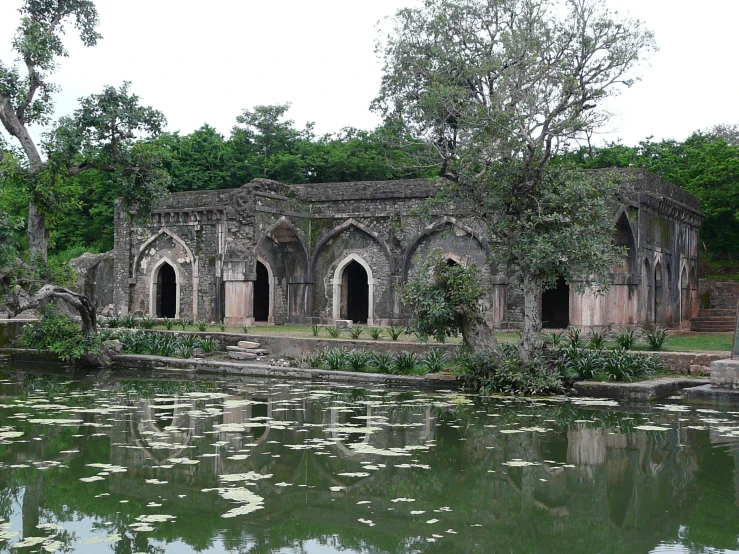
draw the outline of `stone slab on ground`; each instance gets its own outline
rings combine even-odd
[[[729,358],[715,361],[710,364],[710,380],[713,387],[729,389],[739,389],[739,359],[733,359]]]
[[[247,361],[252,360],[256,360],[257,354],[253,352],[243,351],[230,351],[228,356],[232,359],[237,360],[245,360]]]
[[[673,395],[684,389],[700,386],[709,383],[708,379],[702,378],[670,377],[659,377],[653,379],[637,382],[624,383],[585,381],[575,382],[573,386],[579,395],[602,398],[611,398],[619,400],[644,401],[659,400]]]
[[[260,343],[258,342],[248,341],[242,340],[237,343],[237,347],[244,349],[255,349],[260,347]]]
[[[167,369],[175,370],[180,369],[190,372],[225,374],[248,376],[301,379],[317,382],[345,382],[363,384],[383,384],[389,386],[404,386],[420,389],[458,389],[462,385],[454,376],[443,374],[431,374],[424,376],[410,376],[308,369],[272,366],[265,364],[215,360],[183,359],[144,355],[121,354],[113,357],[113,369],[138,369],[142,370]]]
[[[714,387],[710,383],[697,387],[686,389],[681,392],[681,396],[684,401],[692,403],[708,404],[723,403],[728,403],[739,404],[739,389],[733,389]]]

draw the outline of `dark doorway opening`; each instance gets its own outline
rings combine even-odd
[[[450,258],[449,257],[446,261],[446,265],[450,267],[458,266],[460,264],[454,260]]]
[[[557,282],[557,288],[545,291],[542,295],[542,327],[561,329],[568,327],[569,323],[569,287],[564,278],[560,277]]]
[[[357,323],[366,323],[368,319],[369,301],[369,293],[368,276],[366,271],[362,265],[355,261],[351,261],[346,267],[343,274],[342,285],[342,317]]]
[[[159,270],[157,281],[157,316],[161,317],[172,318],[176,317],[176,292],[177,282],[175,270],[170,264],[164,263]]]
[[[255,403],[251,406],[252,410],[251,415],[251,423],[266,421],[268,418],[269,411],[268,406],[268,398],[253,398]],[[267,426],[261,426],[257,427],[252,427],[252,434],[256,442],[263,437],[267,430]]]
[[[253,314],[255,321],[266,322],[269,320],[270,301],[269,276],[266,266],[262,262],[257,262],[256,269],[256,280],[254,286],[254,297]]]

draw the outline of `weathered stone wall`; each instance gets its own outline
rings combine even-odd
[[[739,299],[739,282],[723,281],[713,281],[704,279],[700,281],[699,288],[699,296],[709,304],[701,307],[712,309],[728,310],[732,311],[736,310]]]
[[[451,204],[434,206],[428,218],[418,217],[419,210],[438,189],[425,179],[384,182],[367,182],[288,186],[268,180],[256,180],[238,189],[173,194],[156,213],[150,224],[130,226],[119,209],[116,215],[115,279],[114,300],[121,311],[156,312],[156,270],[165,260],[177,269],[180,317],[216,320],[225,319],[229,325],[252,324],[255,291],[269,291],[270,323],[329,323],[341,316],[347,293],[341,289],[346,266],[353,260],[365,268],[370,282],[370,323],[377,325],[400,324],[406,320],[394,286],[404,282],[428,252],[438,248],[454,262],[480,266],[486,295],[484,300],[487,322],[498,327],[519,327],[523,320],[522,294],[490,256],[482,222],[475,220],[473,206]],[[569,288],[569,324],[586,326],[643,325],[683,326],[697,310],[697,235],[701,217],[694,197],[642,170],[616,170],[623,179],[621,188],[622,206],[614,220],[618,243],[628,247],[629,256],[623,267],[614,268],[612,289],[603,297]],[[269,285],[257,280],[257,263],[263,263],[269,275]]]
[[[98,254],[86,253],[77,258],[70,260],[70,265],[74,270],[77,276],[77,280],[74,287],[76,291],[85,295],[96,305],[97,311],[101,312],[107,309],[111,312],[114,302],[113,291],[115,278],[114,271],[114,251]]]

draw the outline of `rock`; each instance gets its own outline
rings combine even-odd
[[[113,352],[119,353],[122,351],[123,347],[122,343],[116,339],[108,340],[102,342],[102,346],[106,349]]]
[[[237,344],[239,348],[244,349],[254,349],[259,348],[260,344],[258,342],[246,341],[239,341]]]
[[[335,326],[339,329],[347,329],[352,328],[353,324],[354,323],[350,320],[343,320],[337,319],[335,322]]]
[[[69,264],[74,270],[78,279],[72,289],[88,297],[92,303],[97,305],[99,310],[110,305],[112,314],[114,274],[113,270],[114,260],[114,253],[112,251],[100,254],[86,253],[77,258],[70,260]]]
[[[690,365],[689,372],[690,374],[709,375],[710,371],[709,367],[702,365],[698,365],[692,364],[694,365]]]
[[[201,348],[194,348],[192,353],[192,357],[199,358],[205,357],[205,351]]]
[[[106,317],[111,317],[115,315],[114,307],[113,304],[109,304],[105,306],[100,310],[99,311],[100,315]]]
[[[256,360],[257,356],[255,353],[246,351],[230,351],[229,354],[230,358],[236,360]]]

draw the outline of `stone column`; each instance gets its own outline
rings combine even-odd
[[[223,269],[223,279],[225,287],[225,313],[224,322],[226,326],[254,325],[253,308],[253,296],[255,276],[246,272],[246,262],[240,261],[225,261]]]
[[[309,323],[312,315],[313,305],[313,283],[308,276],[302,275],[296,275],[288,279],[288,316],[290,323],[301,324]]]

